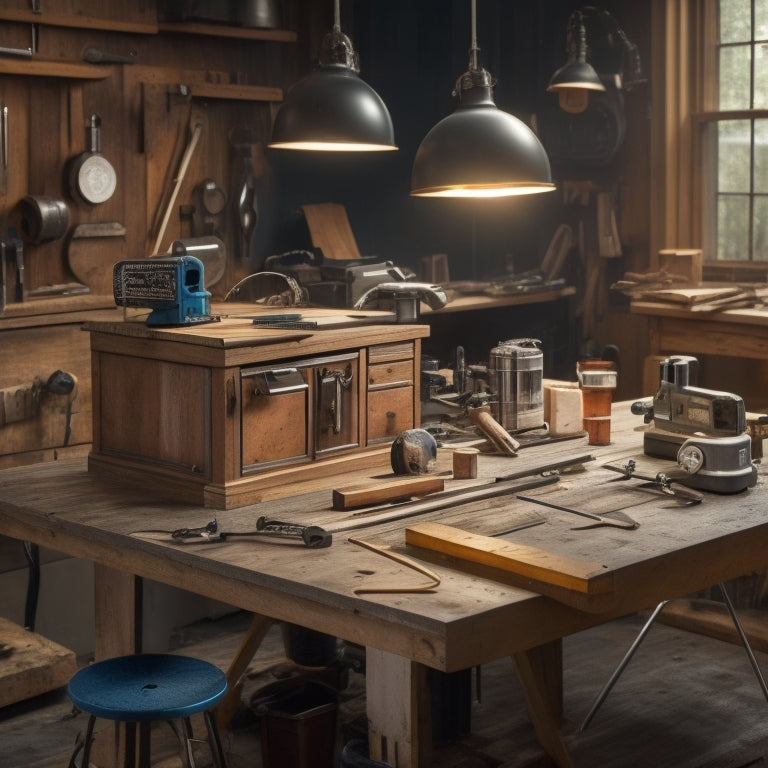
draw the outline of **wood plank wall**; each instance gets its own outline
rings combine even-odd
[[[137,258],[167,251],[173,239],[211,233],[224,241],[228,257],[224,273],[211,289],[215,296],[250,271],[235,205],[246,169],[258,176],[267,172],[263,154],[272,112],[297,74],[297,62],[309,60],[304,52],[312,44],[305,20],[299,33],[295,2],[281,3],[282,24],[278,30],[254,30],[216,24],[166,22],[170,15],[154,0],[130,4],[92,0],[61,0],[51,12],[44,2],[40,13],[31,12],[29,0],[8,0],[0,10],[0,46],[22,50],[36,46],[31,56],[0,55],[0,106],[7,107],[8,147],[7,180],[0,188],[0,218],[5,236],[11,226],[21,233],[30,220],[18,203],[29,194],[64,201],[70,215],[66,234],[43,243],[25,242],[25,283],[30,296],[43,287],[84,281],[93,293],[111,293],[111,285],[96,275],[83,277],[83,265],[107,266],[122,258]],[[97,205],[84,201],[69,179],[71,167],[91,149],[88,125],[93,114],[101,116],[101,154],[113,167],[118,181],[113,197]],[[157,236],[196,124],[202,127],[162,239]],[[77,225],[117,223],[126,228],[123,236],[71,238]],[[90,63],[83,58],[86,48],[129,57],[136,63]],[[202,196],[206,179],[215,184],[215,196],[228,202],[220,213],[208,214]],[[7,280],[12,283],[15,274],[9,264]],[[182,220],[181,207],[194,214]]]

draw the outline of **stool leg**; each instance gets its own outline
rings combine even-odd
[[[204,718],[208,734],[209,744],[210,750],[215,768],[226,768],[226,760],[215,716],[209,711],[204,712]]]
[[[191,720],[188,716],[182,719],[182,734],[181,739],[184,749],[184,755],[188,768],[195,768],[195,764],[192,743],[193,745],[194,735]]]
[[[68,768],[77,768],[75,761],[78,751],[82,751],[81,768],[87,768],[91,750],[95,720],[95,716],[89,716],[84,742],[80,745],[76,746],[68,764]]]
[[[151,722],[140,722],[138,725],[138,768],[151,768]]]

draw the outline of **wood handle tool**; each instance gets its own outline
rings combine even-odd
[[[490,406],[485,405],[468,409],[470,419],[487,438],[502,452],[515,456],[520,446],[520,443],[514,439],[492,415]]]

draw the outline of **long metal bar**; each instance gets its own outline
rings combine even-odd
[[[328,533],[336,533],[358,529],[382,523],[390,522],[452,506],[539,487],[559,481],[558,474],[540,477],[533,477],[528,480],[498,482],[461,490],[437,494],[429,498],[392,506],[367,515],[354,516],[323,526]]]
[[[622,513],[624,519],[623,520],[604,517],[599,515],[548,501],[538,497],[518,495],[517,498],[523,501],[534,503],[556,510],[570,513],[587,518],[594,521],[599,525],[605,525],[629,530],[639,528],[638,523]]]

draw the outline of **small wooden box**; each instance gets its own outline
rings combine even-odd
[[[109,473],[156,488],[159,494],[226,510],[285,495],[297,481],[344,472],[356,466],[389,466],[390,443],[400,431],[416,426],[420,419],[419,367],[421,339],[429,334],[428,326],[390,324],[391,313],[366,313],[368,319],[354,321],[346,310],[302,310],[303,320],[317,320],[317,330],[255,328],[252,320],[261,308],[228,305],[221,322],[178,328],[153,328],[140,321],[86,323],[92,338],[93,446],[89,458],[90,471]]]
[[[659,269],[671,275],[682,277],[689,286],[697,286],[701,283],[703,276],[703,252],[699,249],[667,249],[659,251]]]

